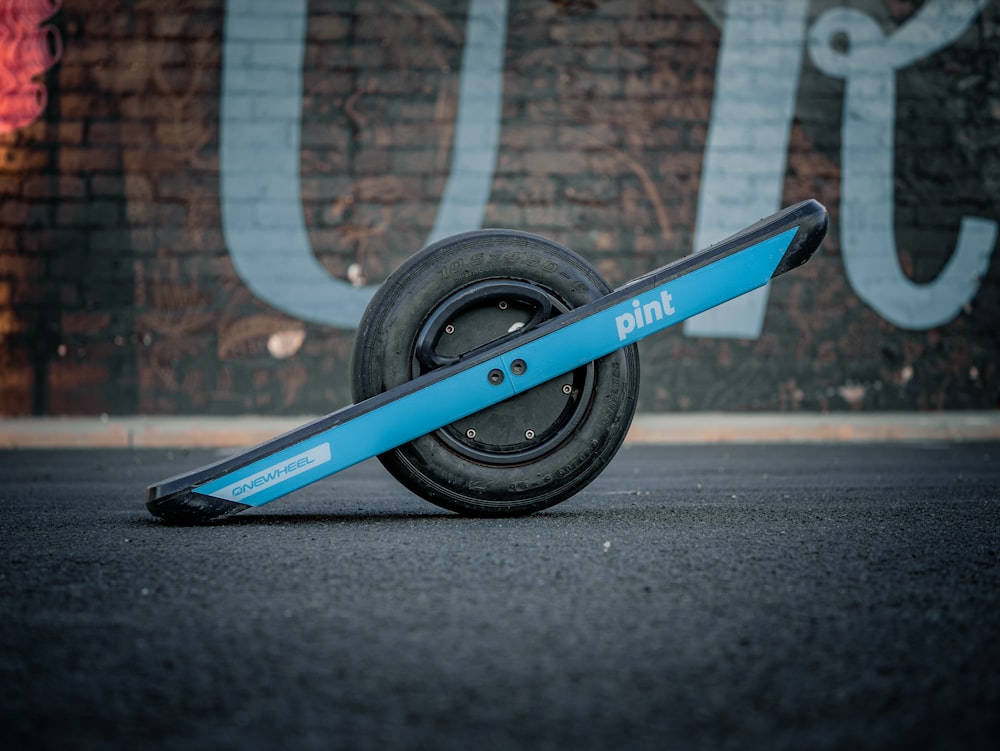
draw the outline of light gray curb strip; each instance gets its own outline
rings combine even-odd
[[[1000,440],[1000,411],[924,413],[762,414],[730,413],[660,414],[637,415],[626,442],[633,444],[806,443]],[[236,448],[255,445],[312,420],[311,416],[288,417],[247,416],[243,417],[197,417],[191,416],[19,418],[0,419],[0,448]]]
[[[662,414],[637,416],[628,437],[629,442],[651,444],[703,443],[773,443],[842,442],[954,441],[1000,440],[1000,411],[980,412],[829,414],[734,414],[712,413],[668,415]]]

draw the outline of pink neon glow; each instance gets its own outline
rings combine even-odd
[[[0,0],[0,134],[24,127],[35,121],[43,113],[47,100],[47,93],[44,85],[32,79],[55,64],[62,55],[62,40],[56,29],[41,24],[59,10],[62,0]]]

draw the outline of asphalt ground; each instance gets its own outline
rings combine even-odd
[[[453,516],[407,493],[371,461],[279,501],[207,527],[171,527],[149,517],[142,504],[145,485],[216,459],[219,451],[110,450],[0,451],[0,748],[17,749],[796,749],[994,749],[1000,731],[1000,443],[627,446],[589,489],[551,510],[517,520],[474,520]]]

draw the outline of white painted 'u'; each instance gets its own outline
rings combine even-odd
[[[356,287],[331,275],[313,254],[302,207],[300,183],[300,142],[303,87],[302,74],[309,0],[227,0],[223,48],[219,171],[223,233],[236,271],[254,294],[276,308],[296,318],[341,328],[355,328],[376,287]],[[466,30],[450,172],[428,242],[480,226],[490,194],[499,143],[507,5],[506,0],[470,0]]]

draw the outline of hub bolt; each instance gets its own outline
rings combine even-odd
[[[453,334],[455,331],[455,327],[451,324],[447,324],[444,330],[446,334]]]
[[[569,384],[564,384],[562,387],[562,392],[567,395],[571,394],[573,389],[571,385]]]
[[[472,428],[469,428],[466,432],[465,434],[468,439],[474,439],[476,436],[476,430]]]
[[[535,433],[536,432],[531,429],[529,429],[525,431],[524,435],[527,440],[531,440],[535,438]]]

